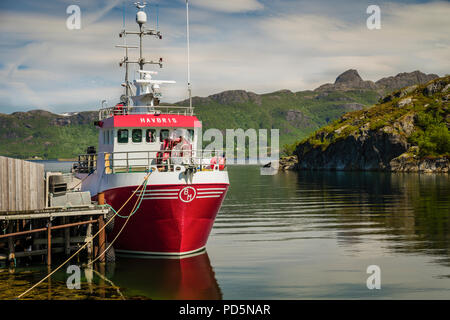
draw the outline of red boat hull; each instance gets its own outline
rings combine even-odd
[[[191,185],[154,185],[148,186],[144,194],[142,202],[137,211],[128,220],[127,224],[114,243],[115,252],[120,252],[136,254],[165,255],[178,255],[189,254],[201,250],[205,247],[216,216],[227,192],[228,184],[196,184]],[[119,210],[138,186],[129,186],[104,191],[106,203],[110,204],[115,210]],[[113,231],[107,236],[110,242],[114,239],[127,219],[115,216]],[[140,198],[139,191],[125,206],[118,214],[128,216]]]

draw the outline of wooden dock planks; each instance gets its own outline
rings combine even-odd
[[[44,192],[44,165],[22,160],[9,158],[0,156],[0,211],[12,211],[35,210],[43,209],[45,207]]]

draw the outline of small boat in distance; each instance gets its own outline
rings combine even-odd
[[[260,174],[263,175],[274,175],[278,173],[279,169],[279,162],[278,160],[274,160],[260,167]]]
[[[191,99],[189,107],[160,105],[161,93],[161,86],[175,82],[154,79],[158,72],[143,69],[146,64],[162,65],[162,58],[156,61],[147,61],[142,55],[142,40],[144,36],[154,36],[161,39],[161,32],[144,28],[147,19],[143,4],[137,3],[136,21],[139,26],[139,31],[121,31],[120,36],[139,35],[140,47],[124,46],[126,54],[120,65],[126,66],[125,81],[122,85],[126,92],[120,97],[120,101],[112,107],[106,107],[103,100],[96,125],[99,131],[98,151],[91,147],[85,155],[80,155],[78,164],[74,170],[78,178],[82,180],[81,191],[90,191],[92,198],[96,200],[99,193],[103,193],[107,204],[118,210],[132,194],[150,172],[145,191],[136,193],[134,197],[120,212],[125,215],[131,212],[137,199],[141,196],[142,202],[114,243],[115,252],[121,253],[166,256],[190,255],[204,250],[216,216],[227,193],[229,182],[225,159],[213,154],[205,154],[198,145],[201,132],[201,123],[194,114]],[[115,216],[113,230],[107,235],[110,241],[117,236],[126,219]],[[128,66],[131,62],[138,65],[137,79],[131,83],[128,79]],[[140,53],[137,61],[129,60],[127,51],[131,48],[139,48]]]

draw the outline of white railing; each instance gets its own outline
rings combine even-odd
[[[184,151],[176,150],[168,150],[164,151],[140,151],[120,152],[104,153],[99,155],[93,154],[89,154],[79,155],[78,162],[73,168],[76,173],[92,173],[97,169],[98,161],[104,161],[105,174],[109,174],[139,172],[148,172],[151,170],[156,170],[162,172],[171,172],[178,171],[182,168],[191,168],[200,171],[219,171],[226,170],[225,161],[221,162],[223,151],[213,150]],[[214,157],[216,161],[213,161]]]
[[[157,106],[119,106],[104,108],[99,110],[99,121],[103,120],[112,116],[125,115],[139,114],[143,115],[156,114],[162,114],[181,115],[190,116],[194,115],[192,111],[189,107],[179,106],[162,106]]]

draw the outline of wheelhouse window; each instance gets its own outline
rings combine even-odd
[[[143,142],[142,141],[142,130],[140,129],[133,129],[132,132],[132,142],[137,143]]]
[[[188,129],[189,137],[190,141],[194,141],[194,130],[192,129]]]
[[[147,129],[146,132],[146,142],[148,143],[152,143],[156,142],[156,130],[154,129]]]
[[[128,143],[128,129],[121,129],[119,130],[118,131],[118,143]]]
[[[161,129],[163,130],[160,130],[160,140],[161,142],[164,141],[164,140],[169,138],[169,130],[165,129]]]

